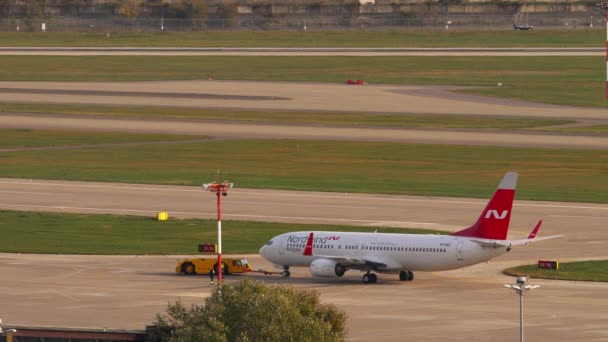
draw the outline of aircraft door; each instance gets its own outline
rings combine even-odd
[[[278,242],[278,249],[279,255],[284,255],[286,251],[286,244],[287,238],[288,237],[284,236],[280,238]]]
[[[364,244],[357,243],[354,245],[355,249],[355,254],[359,256],[363,254],[363,248]]]
[[[462,261],[464,260],[464,241],[463,241],[460,239],[459,239],[456,244],[456,248],[457,260]]]

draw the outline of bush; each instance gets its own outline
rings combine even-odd
[[[244,342],[267,341],[344,341],[346,337],[345,322],[347,316],[333,305],[321,304],[318,292],[309,290],[297,290],[290,286],[266,285],[246,278],[235,285],[219,285],[206,300],[204,306],[192,305],[190,309],[185,308],[180,301],[168,304],[167,313],[157,315],[154,326],[149,329],[148,341],[168,341],[175,342],[198,341],[235,341]]]

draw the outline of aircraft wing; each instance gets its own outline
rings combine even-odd
[[[362,266],[367,265],[377,267],[375,266],[383,267],[387,267],[387,264],[383,262],[368,259],[368,258],[363,259],[359,258],[348,258],[340,256],[341,257],[326,255],[320,255],[314,254],[315,258],[316,257],[332,260],[345,266],[356,265],[360,265]]]

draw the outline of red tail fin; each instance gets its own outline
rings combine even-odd
[[[517,180],[517,173],[513,172],[509,172],[504,177],[491,199],[475,224],[468,228],[453,234],[453,236],[474,237],[487,239],[506,240]]]
[[[311,232],[308,238],[303,255],[306,256],[312,256],[312,251],[314,238],[313,237],[314,234],[315,233]]]

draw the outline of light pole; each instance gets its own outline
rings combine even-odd
[[[7,337],[7,342],[11,342],[12,340],[12,335],[18,331],[15,329],[3,329],[2,326],[2,321],[0,318],[0,335],[6,335]]]
[[[606,97],[608,100],[608,0],[604,1],[606,2],[600,2],[596,5],[602,9],[606,11],[606,75],[607,73],[606,80]]]
[[[221,183],[218,175],[217,182],[214,182],[201,185],[205,191],[209,191],[215,193],[217,197],[218,226],[218,255],[217,270],[218,282],[221,283],[222,281],[222,259],[221,255],[222,251],[221,234],[221,197],[227,196],[228,190],[233,187],[233,183],[229,183],[227,180]]]
[[[540,285],[530,285],[526,284],[527,280],[526,277],[518,277],[516,281],[518,285],[511,285],[505,284],[504,287],[512,289],[520,296],[520,342],[524,342],[524,331],[523,312],[524,308],[523,303],[523,299],[524,293],[536,288],[540,288]]]

